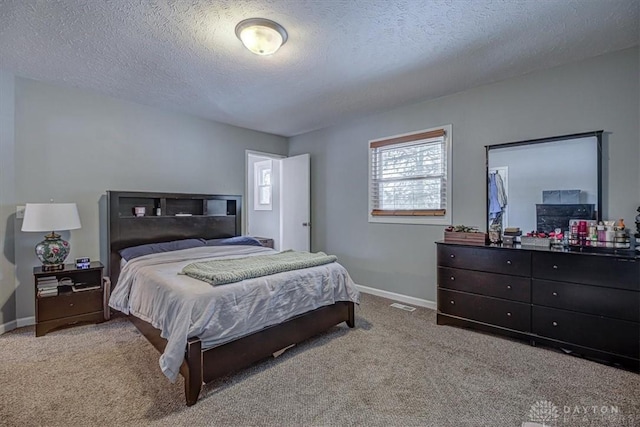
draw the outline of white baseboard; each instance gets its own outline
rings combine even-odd
[[[428,308],[433,310],[437,310],[437,306],[436,302],[400,294],[378,289],[356,284],[357,289],[364,293],[370,294],[382,297],[401,302],[413,305]]]
[[[35,319],[34,315],[29,317],[23,318],[8,322],[0,325],[0,335],[4,333],[15,329],[21,327],[33,325],[35,324]]]
[[[17,327],[21,327],[35,325],[35,316],[32,316],[24,318],[18,319],[17,320]]]
[[[2,324],[0,324],[0,335],[6,332],[8,332],[16,328],[17,327],[17,323],[15,320],[13,321]]]

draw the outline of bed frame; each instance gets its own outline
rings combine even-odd
[[[236,236],[241,234],[241,196],[171,193],[107,191],[109,258],[108,269],[112,287],[116,285],[120,270],[120,257],[118,251],[126,247],[149,243],[188,238],[201,238],[210,239]],[[245,368],[283,349],[312,337],[342,322],[346,322],[350,328],[355,327],[353,302],[337,302],[332,305],[319,308],[228,343],[204,350],[200,338],[194,337],[189,339],[185,351],[185,358],[179,371],[184,378],[186,403],[189,407],[196,403],[203,384]],[[163,352],[167,342],[152,325],[134,316],[129,316],[130,320],[155,348]],[[146,213],[144,217],[134,217],[133,207],[145,206]]]

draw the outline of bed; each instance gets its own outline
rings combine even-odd
[[[109,191],[107,195],[108,212],[109,274],[112,285],[112,306],[128,315],[130,320],[161,354],[160,367],[171,381],[179,374],[184,377],[186,403],[190,406],[196,403],[203,384],[232,373],[270,356],[276,352],[310,338],[342,322],[354,328],[354,305],[358,299],[358,293],[343,267],[334,262],[294,271],[286,271],[267,276],[216,286],[179,273],[186,266],[196,262],[223,259],[260,257],[277,253],[269,248],[239,244],[233,239],[241,234],[241,196],[170,193],[153,193]],[[125,248],[170,246],[177,241],[190,241],[197,239],[207,243],[142,255],[124,262],[121,256]],[[250,308],[242,321],[232,317],[240,306]],[[134,216],[135,208],[141,206],[154,215]],[[235,242],[231,245],[210,244],[221,240]]]

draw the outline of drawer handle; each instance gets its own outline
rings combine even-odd
[[[554,321],[553,320],[552,324],[554,327],[558,326],[558,323]]]
[[[558,266],[557,265],[553,265],[553,269],[558,269]]]
[[[508,312],[506,313],[508,317],[511,317],[512,315],[512,313],[510,312]]]
[[[450,278],[451,281],[454,281],[455,279],[454,275],[453,277],[452,275]]]
[[[511,285],[507,285],[507,289],[510,289],[508,290],[512,289],[512,286]]]
[[[455,254],[450,254],[450,258],[455,258]]]
[[[510,265],[512,264],[512,261],[511,260],[507,260],[507,264]]]
[[[453,306],[455,304],[454,300],[451,300],[450,302]]]
[[[554,296],[558,296],[557,292],[552,292],[553,297]]]
[[[73,307],[74,305],[75,304],[71,303],[70,302],[69,307]]]

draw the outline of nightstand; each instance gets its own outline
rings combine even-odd
[[[56,328],[73,325],[83,322],[99,323],[105,320],[104,311],[104,299],[109,292],[103,284],[103,265],[99,262],[92,262],[88,268],[79,269],[73,264],[65,264],[63,269],[52,271],[43,271],[42,267],[33,268],[35,295],[36,336],[41,336]],[[89,289],[79,291],[81,284]]]
[[[254,236],[255,239],[259,241],[262,245],[262,246],[274,249],[274,241],[272,238],[256,237]]]

